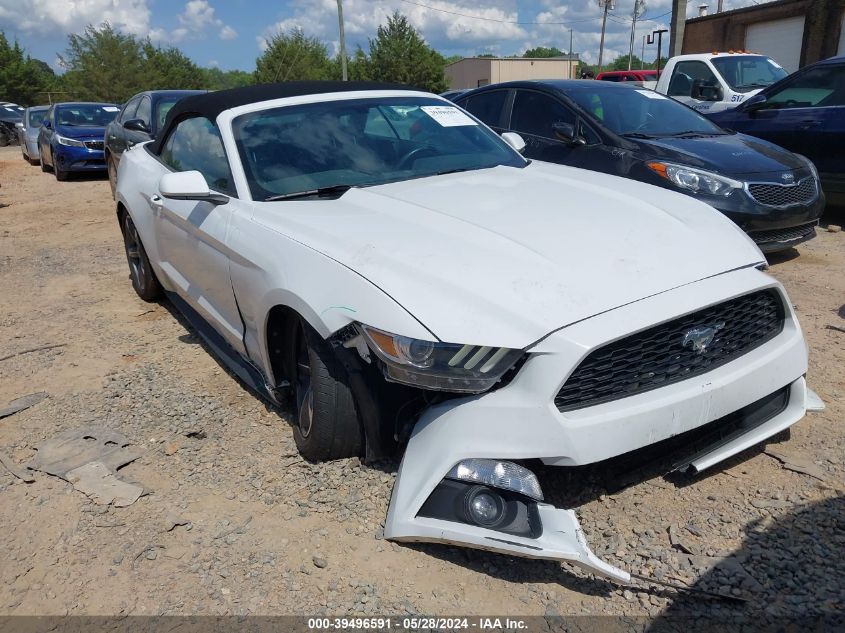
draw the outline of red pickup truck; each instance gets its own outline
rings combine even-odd
[[[631,81],[645,82],[648,81],[657,81],[658,75],[657,70],[624,70],[622,71],[607,71],[599,73],[596,78],[597,80],[612,81],[616,82]]]

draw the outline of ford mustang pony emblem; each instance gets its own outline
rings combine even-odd
[[[790,184],[794,183],[795,178],[794,174],[788,172],[784,172],[781,176],[782,181],[786,184]]]
[[[697,354],[704,354],[709,346],[715,338],[717,333],[725,326],[725,322],[719,322],[711,326],[705,326],[694,328],[686,332],[682,340],[682,345],[685,347],[690,346]]]

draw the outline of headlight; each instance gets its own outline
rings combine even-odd
[[[714,173],[682,165],[653,161],[646,164],[649,168],[663,178],[667,179],[678,187],[702,194],[727,196],[735,189],[742,189],[743,183],[739,181]]]
[[[795,154],[800,158],[807,164],[808,168],[815,179],[818,180],[819,178],[818,170],[814,164],[809,158],[805,156],[800,154]]]
[[[485,346],[444,343],[415,339],[389,333],[359,323],[359,327],[369,346],[383,362],[386,378],[392,381],[428,389],[456,392],[481,393],[493,387],[507,370],[511,368],[524,353],[520,350]]]
[[[63,135],[56,134],[55,136],[56,140],[59,144],[67,146],[80,147],[85,147],[84,142],[74,139],[62,136]]]

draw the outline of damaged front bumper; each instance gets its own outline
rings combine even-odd
[[[588,349],[647,326],[651,309],[666,314],[689,312],[710,291],[716,297],[749,291],[747,286],[772,282],[755,270],[698,283],[698,293],[667,293],[580,323],[550,336],[533,349],[524,366],[506,387],[483,395],[447,401],[429,408],[414,427],[398,472],[385,525],[385,537],[396,541],[445,543],[529,558],[566,561],[590,572],[620,582],[628,582],[630,574],[598,558],[589,547],[574,512],[541,502],[542,495],[526,495],[508,479],[479,483],[529,508],[540,529],[493,528],[472,522],[457,490],[450,499],[443,488],[454,487],[454,469],[468,461],[495,461],[506,471],[523,460],[536,459],[553,466],[576,466],[595,463],[661,442],[703,432],[704,444],[685,446],[688,458],[677,463],[678,468],[698,473],[784,430],[802,418],[815,395],[806,388],[806,346],[793,313],[788,309],[784,330],[773,339],[737,359],[700,376],[644,393],[578,410],[560,412],[552,401],[562,382]]]

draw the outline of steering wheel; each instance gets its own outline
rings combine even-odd
[[[400,170],[407,168],[412,161],[417,159],[421,155],[427,153],[434,155],[436,155],[436,151],[430,146],[420,146],[412,149],[402,156],[396,164],[396,168]]]

